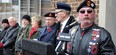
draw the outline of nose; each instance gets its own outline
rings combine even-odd
[[[86,16],[88,16],[88,13],[86,12],[83,14]]]

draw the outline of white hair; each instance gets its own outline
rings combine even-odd
[[[14,17],[9,17],[8,20],[12,20],[16,22],[16,18]]]

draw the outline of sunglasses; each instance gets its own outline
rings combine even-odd
[[[93,12],[92,10],[81,10],[79,11],[82,15],[83,14],[86,12],[89,14]]]

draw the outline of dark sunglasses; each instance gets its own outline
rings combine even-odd
[[[81,10],[79,11],[82,15],[83,14],[86,12],[89,14],[93,12],[92,10]]]

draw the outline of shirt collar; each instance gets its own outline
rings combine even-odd
[[[62,26],[64,24],[65,25],[68,21],[70,17],[69,17],[63,22],[61,22]]]
[[[94,24],[94,22],[91,26],[84,28],[79,28],[83,31],[86,31],[90,29],[91,29],[91,28]]]
[[[60,31],[62,32],[64,28],[70,17],[69,17],[63,22],[61,22],[61,26],[62,24],[61,29]]]

